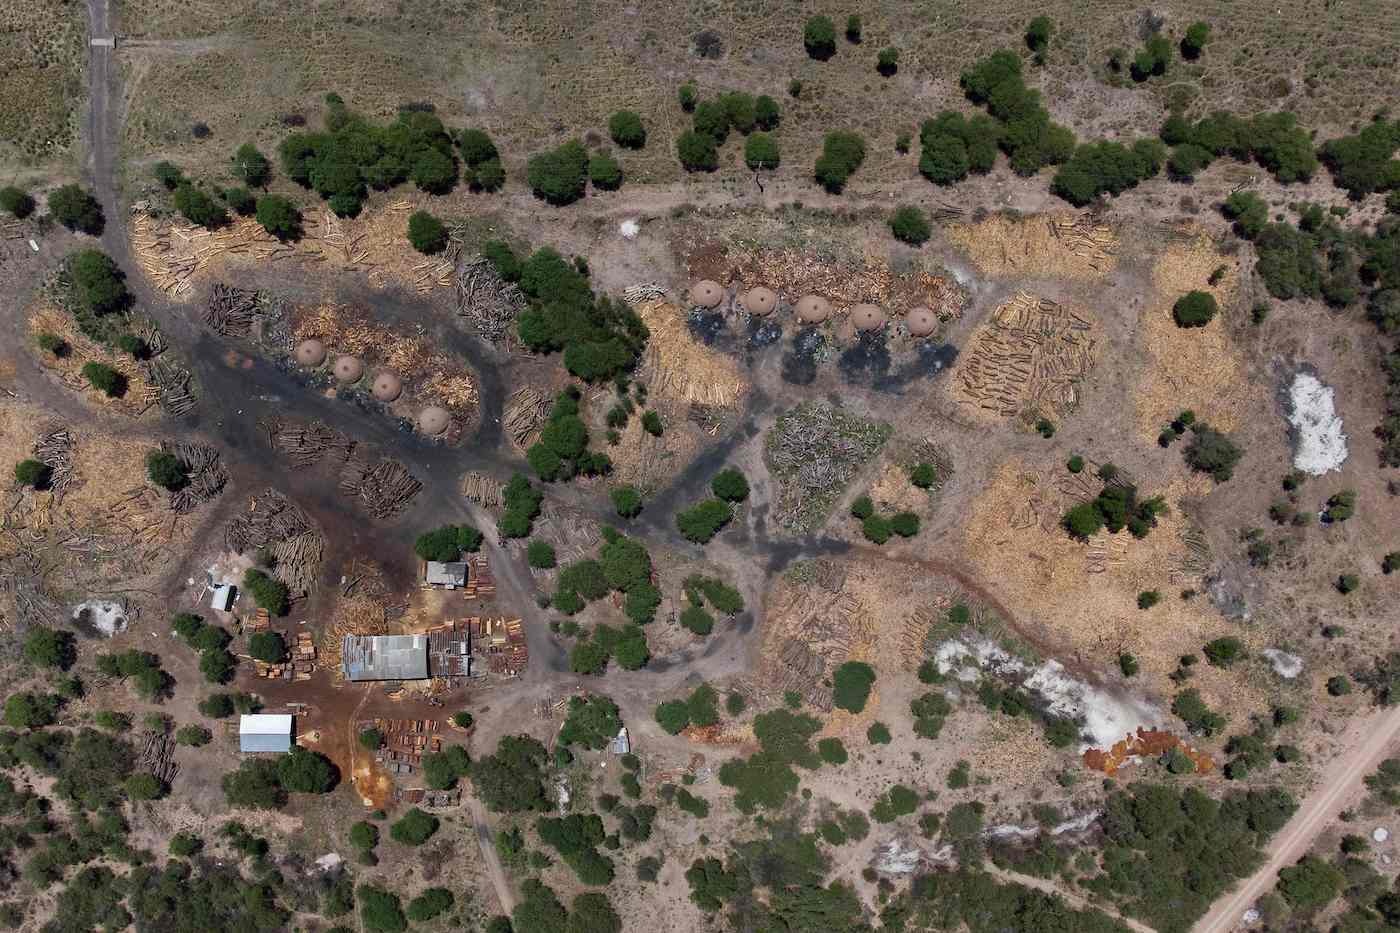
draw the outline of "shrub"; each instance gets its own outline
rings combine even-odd
[[[23,219],[29,216],[34,210],[36,205],[34,199],[29,194],[14,186],[0,187],[0,208],[18,219]]]
[[[781,121],[781,113],[779,105],[773,97],[766,95],[759,95],[755,100],[754,111],[755,125],[762,130],[769,131],[777,128]]]
[[[865,143],[861,136],[852,132],[837,131],[827,134],[824,140],[822,155],[817,159],[814,169],[816,180],[832,193],[839,194],[852,174],[859,168],[865,158]]]
[[[440,752],[423,754],[422,763],[424,778],[430,788],[441,790],[454,787],[459,779],[468,773],[470,761],[466,752],[461,746],[451,745],[446,747]]]
[[[102,208],[92,195],[76,184],[63,185],[51,193],[47,200],[49,210],[57,221],[69,230],[77,231],[95,236],[101,234],[105,224]]]
[[[1193,439],[1184,450],[1184,459],[1193,470],[1210,474],[1217,482],[1227,481],[1232,477],[1234,468],[1244,453],[1224,435],[1199,421],[1193,428]]]
[[[276,579],[257,569],[246,570],[243,580],[243,589],[251,595],[258,606],[265,609],[274,616],[284,616],[290,608],[290,593],[286,584],[280,580]],[[273,633],[257,633],[273,635],[280,641],[280,636]]]
[[[40,461],[31,458],[19,461],[14,468],[14,474],[16,481],[22,485],[38,489],[46,488],[52,474],[52,468]]]
[[[201,190],[187,183],[183,183],[175,190],[173,201],[177,210],[192,223],[208,228],[223,226],[228,220],[227,212],[216,202]]]
[[[694,85],[688,83],[680,86],[677,93],[679,103],[684,112],[691,112],[695,109],[698,97],[697,91]]]
[[[1180,44],[1180,49],[1183,57],[1189,60],[1198,59],[1209,38],[1210,30],[1210,25],[1202,21],[1196,21],[1189,25]]]
[[[1041,15],[1032,19],[1027,27],[1024,37],[1027,48],[1039,56],[1043,56],[1046,51],[1054,29],[1053,23],[1048,16]]]
[[[1146,610],[1151,608],[1159,603],[1161,599],[1160,591],[1155,590],[1149,590],[1138,593],[1137,603],[1139,610]]]
[[[645,128],[638,113],[627,110],[622,110],[614,113],[609,120],[609,132],[611,137],[616,144],[627,148],[636,149],[642,148],[645,144],[647,136]]]
[[[1358,576],[1354,574],[1343,574],[1338,577],[1336,587],[1339,592],[1343,594],[1347,594],[1352,592],[1358,588],[1360,584],[1360,580]]]
[[[415,542],[415,553],[425,561],[446,562],[455,562],[460,558],[463,551],[474,552],[479,549],[484,537],[478,530],[468,525],[446,525],[419,536]]]
[[[437,832],[440,822],[437,818],[414,806],[390,827],[390,835],[394,840],[407,845],[416,846],[425,842]]]
[[[1172,712],[1183,720],[1190,732],[1207,737],[1211,737],[1222,731],[1226,723],[1225,717],[1209,709],[1195,689],[1187,689],[1177,694],[1172,703]]]
[[[895,210],[889,221],[891,231],[895,238],[903,242],[917,246],[926,242],[931,235],[931,226],[927,216],[920,208],[910,205],[904,205]]]
[[[935,485],[938,479],[937,470],[930,462],[920,462],[913,467],[910,472],[910,480],[913,485],[921,489],[930,489]]]
[[[356,897],[360,906],[360,921],[364,929],[377,933],[401,933],[408,927],[399,896],[372,884],[361,884],[356,889]]]
[[[889,527],[896,534],[902,537],[912,537],[918,534],[920,527],[920,518],[913,512],[901,512],[893,516],[889,521]]]
[[[125,393],[127,381],[125,376],[113,368],[105,364],[92,361],[84,364],[81,370],[82,375],[90,385],[102,392],[109,397],[119,397]]]
[[[434,254],[440,252],[446,247],[448,239],[447,229],[438,218],[425,211],[419,210],[410,215],[407,230],[407,238],[415,250],[423,254]]]
[[[750,492],[750,487],[743,473],[732,467],[721,471],[714,476],[711,482],[711,490],[718,498],[732,502],[739,502],[747,499]]]
[[[677,141],[677,153],[682,166],[689,172],[701,171],[710,172],[718,168],[718,154],[714,138],[708,134],[691,130],[681,134]]]
[[[829,17],[822,15],[810,17],[805,23],[803,37],[804,47],[811,58],[821,61],[828,60],[835,52],[836,47],[835,40],[836,33],[834,24]]]
[[[55,334],[46,331],[39,333],[36,337],[36,344],[42,350],[52,354],[56,357],[64,357],[68,355],[70,348],[64,340]]]
[[[733,517],[733,511],[729,504],[719,499],[709,499],[676,514],[677,525],[681,533],[687,540],[701,544],[708,543]]]
[[[871,724],[867,731],[867,739],[870,744],[889,744],[892,739],[891,733],[886,725],[878,721]]]
[[[187,465],[172,454],[158,450],[149,451],[145,461],[148,478],[155,484],[168,490],[175,491],[183,488],[188,484],[189,474]]]
[[[879,51],[877,55],[877,72],[884,77],[890,77],[897,73],[900,52],[897,48],[888,47]]]
[[[531,157],[527,164],[527,180],[535,195],[553,205],[567,205],[582,197],[586,186],[588,154],[580,141],[571,140],[552,150],[548,150]]]
[[[281,785],[289,791],[320,794],[326,793],[333,789],[339,781],[339,770],[322,754],[294,745],[291,750],[278,760],[278,777]]]
[[[279,782],[277,765],[270,759],[244,759],[236,771],[224,775],[220,781],[229,806],[259,809],[278,809],[286,803],[287,795]]]
[[[887,542],[893,532],[890,521],[881,515],[871,515],[862,521],[862,534],[868,540],[878,545],[882,545]]]
[[[124,281],[124,273],[106,254],[94,249],[84,249],[71,254],[67,261],[68,273],[74,289],[74,296],[83,310],[93,315],[99,316],[122,310],[129,304],[131,299]]]
[[[289,199],[275,195],[265,195],[257,200],[255,216],[259,224],[270,234],[282,241],[297,240],[301,235],[301,214]]]
[[[876,678],[874,670],[868,663],[848,660],[837,668],[833,676],[833,702],[835,706],[853,713],[862,712],[867,701]]]
[[[623,179],[623,173],[620,165],[612,155],[605,151],[597,151],[589,157],[588,170],[590,180],[595,187],[604,190],[615,190],[621,186]]]
[[[178,728],[175,733],[175,740],[177,744],[193,747],[202,747],[212,741],[212,733],[206,727],[192,724]]]
[[[673,735],[677,734],[690,725],[689,706],[683,701],[679,700],[665,701],[657,706],[655,712],[655,719],[667,733]]]
[[[1234,220],[1236,233],[1249,240],[1255,239],[1268,223],[1269,218],[1267,205],[1259,196],[1249,191],[1239,191],[1231,194],[1224,203],[1222,211],[1227,218]]]
[[[881,823],[891,822],[900,816],[911,814],[917,810],[919,799],[917,793],[904,785],[896,784],[879,797],[871,811],[871,817]]]
[[[476,167],[486,163],[499,160],[500,154],[489,134],[478,128],[466,128],[456,134],[456,142],[463,161],[469,166]]]
[[[757,171],[762,169],[773,170],[779,167],[781,160],[781,152],[777,140],[767,132],[755,132],[746,138],[744,151],[745,163],[749,168]]]
[[[232,159],[232,173],[250,187],[265,187],[271,176],[271,167],[268,159],[252,143],[245,143],[236,150]]]
[[[618,515],[625,518],[635,517],[642,510],[642,496],[635,486],[629,485],[624,485],[612,489],[609,494],[613,505]]]
[[[454,895],[448,889],[439,887],[430,887],[410,901],[406,913],[408,920],[418,923],[429,921],[437,917],[451,908],[454,902]]]
[[[1087,205],[1102,194],[1117,195],[1136,186],[1140,182],[1157,174],[1166,160],[1165,147],[1158,141],[1145,139],[1136,141],[1131,148],[1116,142],[1101,141],[1077,146],[1069,160],[1058,170],[1050,186],[1056,195],[1077,206]]]
[[[1343,522],[1354,516],[1357,497],[1355,490],[1347,489],[1340,491],[1328,498],[1326,503],[1327,507],[1323,517],[1328,523]]]
[[[707,636],[714,628],[714,617],[702,607],[693,604],[688,606],[681,614],[679,618],[679,624],[698,636]]]
[[[1206,643],[1203,648],[1203,652],[1209,663],[1216,667],[1227,668],[1244,655],[1244,645],[1241,640],[1232,636],[1225,636]]]
[[[655,437],[660,437],[663,433],[663,426],[659,415],[656,411],[649,410],[644,413],[641,420],[642,426],[645,431]]]
[[[1164,75],[1172,59],[1172,48],[1170,43],[1164,36],[1154,35],[1145,42],[1144,48],[1137,53],[1132,62],[1130,71],[1134,80],[1140,82],[1145,81],[1150,77]]]
[[[531,541],[526,550],[527,562],[531,567],[541,569],[549,569],[555,567],[557,562],[554,546],[544,541]]]
[[[853,501],[851,508],[851,512],[852,516],[863,521],[874,516],[874,506],[872,501],[868,495],[862,495]]]
[[[1326,685],[1327,692],[1334,697],[1338,697],[1350,694],[1353,689],[1350,681],[1345,675],[1335,675],[1327,680]]]
[[[1210,322],[1218,312],[1218,306],[1213,296],[1207,292],[1191,291],[1177,300],[1173,307],[1173,317],[1178,326],[1183,328],[1200,327]]]

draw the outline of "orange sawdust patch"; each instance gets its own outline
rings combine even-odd
[[[1172,733],[1159,730],[1148,730],[1138,727],[1135,736],[1128,736],[1116,743],[1106,752],[1099,749],[1088,749],[1083,754],[1082,759],[1086,767],[1103,772],[1109,776],[1115,776],[1122,765],[1132,758],[1160,757],[1173,749],[1180,749],[1194,764],[1196,773],[1205,774],[1213,770],[1215,763],[1209,754],[1194,748]]]

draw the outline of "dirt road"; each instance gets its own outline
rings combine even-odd
[[[1226,933],[1242,926],[1242,916],[1259,898],[1273,887],[1280,869],[1294,863],[1308,851],[1317,835],[1325,829],[1352,800],[1362,781],[1387,755],[1400,732],[1400,707],[1370,712],[1353,722],[1345,734],[1342,751],[1334,757],[1319,777],[1315,789],[1304,801],[1294,816],[1266,848],[1267,861],[1257,872],[1216,903],[1194,928],[1194,933]]]
[[[500,862],[494,843],[494,838],[482,804],[477,798],[471,797],[468,802],[471,809],[474,829],[490,878],[500,901],[501,913],[508,915],[512,914],[515,906],[515,898]]]
[[[1092,902],[1076,894],[1064,890],[1048,879],[1027,875],[1004,869],[988,864],[985,870],[1002,881],[1017,883],[1046,893],[1058,896],[1075,908],[1083,910],[1097,910],[1112,917],[1137,933],[1155,933],[1154,929],[1139,921],[1122,915],[1111,907]]]

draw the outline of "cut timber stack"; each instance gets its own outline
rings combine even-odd
[[[1077,384],[1088,374],[1094,362],[1097,340],[1092,334],[1094,322],[1054,302],[1022,292],[995,310],[987,323],[975,333],[970,349],[957,366],[956,387],[959,401],[1006,418],[1028,410],[1048,414],[1069,412],[1078,402]]]

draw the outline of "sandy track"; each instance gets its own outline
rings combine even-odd
[[[1259,898],[1273,887],[1280,869],[1292,864],[1306,854],[1317,835],[1333,822],[1361,787],[1363,778],[1375,769],[1400,734],[1400,707],[1368,712],[1354,721],[1345,734],[1343,751],[1335,756],[1318,778],[1315,789],[1305,800],[1292,818],[1265,849],[1267,860],[1262,867],[1228,894],[1216,902],[1211,909],[1194,927],[1194,933],[1226,933],[1243,925],[1241,917]]]

